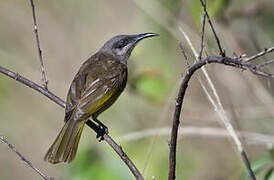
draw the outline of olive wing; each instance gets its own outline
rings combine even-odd
[[[105,61],[98,61],[91,63],[85,63],[81,68],[75,77],[72,83],[68,93],[66,106],[65,121],[67,121],[71,116],[74,110],[77,106],[85,113],[91,114],[97,110],[112,97],[112,95],[116,93],[120,78],[122,65],[116,60],[112,60],[105,57]]]

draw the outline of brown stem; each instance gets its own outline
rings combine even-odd
[[[209,15],[206,9],[206,2],[203,1],[205,0],[200,0],[201,3],[203,7],[205,15],[206,15],[207,19],[213,33],[217,43],[220,53],[221,56],[224,57],[225,57],[225,53],[222,48],[219,38],[214,27]]]
[[[45,69],[42,56],[42,49],[41,51],[39,36],[38,31],[38,27],[36,19],[35,8],[33,0],[30,0],[30,2],[32,9],[33,21],[34,27],[34,31],[36,39],[36,41],[38,52],[40,63],[42,76],[43,86],[46,89],[48,89],[48,81],[46,76]]]

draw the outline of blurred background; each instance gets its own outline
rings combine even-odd
[[[79,0],[35,1],[35,5],[42,51],[50,90],[65,100],[70,83],[82,62],[97,51],[105,41],[118,34],[132,34],[148,32],[159,33],[160,37],[142,41],[133,51],[129,64],[129,81],[125,91],[115,104],[98,118],[109,127],[110,135],[121,144],[124,150],[144,175],[145,179],[167,179],[168,171],[168,156],[169,152],[168,141],[175,101],[181,76],[186,70],[187,64],[179,46],[181,41],[188,58],[188,63],[194,63],[194,57],[178,27],[181,27],[188,35],[195,47],[199,52],[202,9],[199,0],[118,0],[114,1],[100,0]],[[0,135],[5,136],[22,154],[47,175],[59,180],[64,179],[73,180],[106,179],[117,180],[134,178],[122,161],[105,142],[98,143],[95,133],[86,127],[82,136],[76,158],[71,164],[52,165],[44,162],[43,157],[63,125],[64,109],[52,102],[42,95],[3,75],[0,75]],[[240,157],[229,138],[225,136],[225,131],[201,87],[198,77],[205,81],[202,73],[197,72],[191,81],[185,98],[180,128],[184,128],[178,142],[177,180],[206,179],[210,180],[245,179],[245,169]],[[274,134],[274,118],[273,80],[257,77],[248,72],[226,66],[213,64],[206,67],[220,97],[224,107],[235,128],[240,131],[264,134],[270,136],[269,140],[256,134],[252,141],[250,136],[242,138],[245,148],[259,179],[273,179],[272,149],[271,138]],[[270,0],[241,0],[208,0],[208,9],[227,55],[240,54],[252,55],[274,45],[274,2]],[[16,72],[42,85],[40,67],[34,35],[31,8],[29,1],[11,0],[1,0],[0,11],[0,65]],[[4,144],[0,142],[0,179],[7,180],[19,179],[23,180],[42,179],[22,161]],[[206,27],[205,50],[209,55],[218,55],[218,50],[214,39],[207,23]],[[268,55],[256,61],[258,63],[274,57],[274,55]],[[268,70],[274,73],[274,66],[268,65]]]

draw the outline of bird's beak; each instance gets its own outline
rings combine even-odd
[[[136,42],[137,42],[143,39],[156,36],[159,36],[159,34],[153,33],[145,33],[137,35],[136,36],[135,38]]]

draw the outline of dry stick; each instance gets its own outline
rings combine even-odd
[[[50,99],[51,100],[56,103],[60,106],[64,108],[65,108],[65,102],[57,96],[51,92],[35,83],[20,75],[0,66],[0,73],[1,73],[31,88],[39,92]],[[122,149],[108,134],[104,134],[104,139],[115,151],[125,163],[128,167],[137,180],[142,180],[144,179],[139,171],[134,164],[128,157]],[[97,133],[100,128],[94,123],[90,120],[88,120],[86,124]]]
[[[201,37],[200,52],[198,58],[200,60],[201,60],[204,47],[204,40],[205,28],[206,14],[204,11],[202,22]]]
[[[260,52],[257,54],[248,58],[242,59],[246,62],[249,62],[253,60],[258,58],[259,57],[264,56],[264,55],[273,51],[274,51],[274,47],[270,47],[272,48],[266,48],[264,51]]]
[[[237,58],[224,57],[218,56],[211,56],[213,57],[208,57],[202,60],[198,61],[189,68],[186,73],[182,80],[182,82],[177,96],[175,110],[173,116],[173,123],[172,127],[170,145],[169,166],[169,180],[174,180],[175,178],[176,160],[176,147],[177,143],[178,129],[180,121],[180,117],[183,101],[188,84],[190,79],[195,71],[203,67],[205,64],[216,63],[222,64],[230,66],[244,69],[245,68],[249,70],[253,73],[255,74],[259,74],[259,70],[252,64],[245,63]],[[246,165],[250,172],[249,172],[253,179],[256,179],[253,173],[249,163],[248,162],[247,164],[248,160],[244,151],[240,151],[244,160]],[[217,111],[220,113],[222,112]],[[273,76],[268,76],[271,77]]]
[[[270,60],[269,60],[265,62],[258,64],[258,67],[263,67],[270,64],[274,63],[274,59]]]
[[[39,38],[38,29],[36,18],[35,12],[35,8],[33,0],[30,0],[31,8],[32,6],[32,11],[34,27],[34,31],[36,39],[37,46],[39,58],[40,60],[41,71],[42,75],[43,87],[46,89],[48,89],[47,84],[48,86],[48,81],[46,77],[45,69],[42,56],[42,51],[40,46],[40,42]]]
[[[8,147],[20,157],[22,161],[23,161],[30,167],[40,175],[43,179],[47,180],[51,180],[51,178],[42,173],[38,168],[37,168],[28,160],[19,152],[17,151],[15,147],[11,144],[2,136],[0,136],[0,140],[5,143]]]
[[[221,56],[225,57],[225,53],[222,48],[221,45],[220,41],[218,37],[212,22],[206,9],[206,3],[202,0],[200,0],[201,3],[203,7],[205,15],[206,15],[208,22],[211,28],[217,43],[220,53]]]

